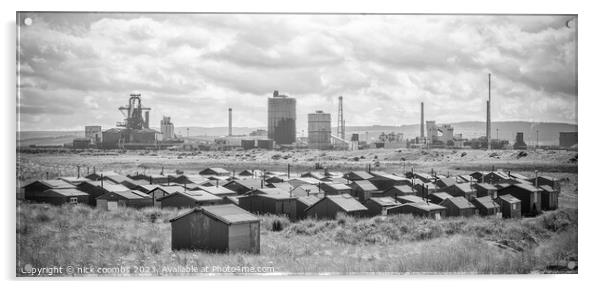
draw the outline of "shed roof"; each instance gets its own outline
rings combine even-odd
[[[477,183],[476,182],[475,187],[484,189],[485,190],[497,190],[497,188],[493,185],[486,183]]]
[[[401,204],[391,197],[373,197],[368,200],[370,200],[376,203],[381,206],[393,206]]]
[[[414,191],[411,186],[407,185],[396,185],[398,186],[394,186],[387,190],[387,191],[392,190],[394,189],[399,191],[405,194],[409,194],[414,192]]]
[[[375,191],[379,189],[370,182],[371,181],[365,180],[356,180],[358,181],[354,181],[354,184],[362,190],[365,191]]]
[[[186,190],[181,186],[159,186],[155,189],[161,190],[169,194],[172,194],[178,192],[183,192]],[[153,191],[155,190],[151,190],[152,191],[148,193],[150,194]]]
[[[409,206],[417,208],[421,210],[428,211],[441,210],[445,210],[446,208],[440,205],[435,204],[431,203],[420,202],[418,203],[408,203],[401,205],[404,206]]]
[[[129,191],[130,189],[120,184],[103,184],[101,187],[105,190],[111,192],[118,192]]]
[[[39,180],[31,183],[26,186],[28,186],[37,182],[42,184],[50,188],[75,188],[75,186],[74,185],[62,180],[54,179],[56,180]]]
[[[429,195],[435,196],[440,199],[443,200],[450,198],[453,198],[453,196],[446,192],[434,192],[436,193],[432,193]]]
[[[367,210],[368,209],[364,206],[354,198],[348,194],[341,194],[339,195],[329,195],[325,197],[334,203],[346,212],[350,212]]]
[[[451,197],[453,198],[449,198],[443,201],[442,204],[448,202],[449,202],[456,206],[457,208],[462,209],[466,209],[475,208],[475,206],[469,202],[466,198],[462,197]]]
[[[506,202],[511,203],[520,203],[521,201],[517,198],[509,194],[505,194],[507,195],[499,195],[498,198]]]
[[[298,178],[294,178],[289,180],[289,182],[296,181],[300,181],[305,183],[308,184],[318,185],[318,184],[322,183],[321,181],[313,178],[300,177]]]
[[[230,172],[222,168],[216,167],[212,167],[214,168],[207,168],[199,172],[199,174],[229,174]]]
[[[235,192],[229,189],[222,186],[216,187],[218,186],[207,186],[209,187],[200,186],[199,188],[204,191],[205,191],[216,196],[227,195],[231,194],[235,194]]]
[[[49,195],[60,197],[68,197],[81,196],[85,196],[89,194],[74,188],[65,188],[63,189],[49,189],[44,191],[40,196],[51,196]]]
[[[274,187],[282,190],[287,192],[293,189],[293,186],[287,182],[282,182],[278,183],[272,183],[271,186],[275,186]]]
[[[363,180],[367,180],[373,177],[371,174],[365,171],[352,171],[348,173],[343,176],[348,179],[349,178],[353,176],[353,177],[358,178]]]
[[[472,188],[472,184],[470,183],[458,183],[460,184],[456,184],[452,185],[454,186],[459,190],[464,193],[470,193],[476,191]]]
[[[298,197],[297,200],[307,206],[311,206],[316,203],[321,199],[315,196],[311,195],[309,196]]]
[[[516,183],[509,186],[510,187],[514,186],[525,190],[533,192],[540,191],[542,190],[530,184],[522,183]],[[504,189],[506,189],[505,187]]]
[[[350,187],[344,184],[336,183],[323,183],[323,185],[331,188],[338,191],[345,190],[349,190],[350,188]]]
[[[455,184],[456,184],[456,180],[454,177],[451,177],[447,178],[441,178],[436,181],[436,185],[437,184],[441,187],[446,187],[451,186]]]
[[[389,179],[390,180],[399,181],[408,180],[407,178],[391,174],[383,172],[370,172],[370,174],[372,174],[373,178]]]
[[[170,220],[171,223],[183,217],[193,213],[200,212],[207,215],[215,218],[227,224],[236,224],[254,222],[259,222],[259,220],[256,216],[245,210],[235,205],[231,204],[225,205],[203,206],[199,208],[195,208],[185,213]]]
[[[414,195],[405,195],[403,196],[397,196],[398,201],[399,200],[402,200],[411,203],[425,203],[425,200],[422,198],[418,196]]]
[[[474,202],[478,203],[486,208],[490,209],[491,208],[497,208],[500,206],[489,196],[483,196],[485,197],[476,198],[475,197]]]
[[[139,192],[137,193],[131,190],[127,190],[129,191],[111,191],[102,195],[97,198],[102,199],[103,199],[107,196],[113,194],[120,196],[123,198],[131,200],[143,199],[150,198],[150,196],[141,192],[137,191]]]
[[[548,192],[556,192],[556,190],[554,190],[551,186],[547,185],[542,185],[538,187],[541,188],[543,191]]]

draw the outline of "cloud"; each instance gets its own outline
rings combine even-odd
[[[123,117],[116,108],[126,103],[130,90],[142,91],[144,105],[152,108],[151,121],[157,126],[161,115],[169,115],[177,126],[226,126],[228,106],[233,108],[235,126],[266,126],[267,99],[275,89],[297,98],[298,131],[306,129],[307,113],[317,110],[331,112],[336,120],[337,96],[344,95],[347,125],[395,124],[415,124],[419,118],[419,103],[424,100],[428,118],[441,122],[483,120],[487,93],[487,74],[492,73],[493,116],[495,120],[522,120],[576,122],[576,29],[565,27],[570,16],[361,15],[149,14],[63,13],[31,13],[25,15],[35,20],[32,26],[20,25],[18,53],[20,128],[26,130],[59,129],[80,129],[85,124],[97,123],[110,128]]]

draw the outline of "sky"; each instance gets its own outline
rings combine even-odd
[[[492,121],[577,122],[577,19],[571,16],[445,15],[307,15],[275,14],[119,14],[97,13],[23,13],[18,16],[17,53],[18,93],[17,106],[19,130],[83,130],[84,125],[102,125],[105,130],[124,118],[117,108],[127,103],[131,91],[140,91],[143,105],[151,108],[150,127],[158,127],[161,116],[170,116],[175,126],[227,127],[229,106],[233,109],[233,126],[238,127],[267,127],[267,99],[275,90],[297,99],[297,130],[306,130],[307,114],[319,110],[332,113],[333,126],[336,126],[338,97],[343,95],[345,120],[347,126],[418,124],[420,117],[420,102],[425,102],[425,119],[445,123],[465,121],[485,121],[485,110],[488,91],[488,73],[492,74]],[[25,24],[24,18],[30,18],[31,23]]]

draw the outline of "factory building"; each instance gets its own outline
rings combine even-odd
[[[315,111],[317,112],[308,114],[308,144],[310,149],[330,149],[332,148],[330,140],[331,138],[331,115],[322,111]]]
[[[452,126],[448,124],[441,125],[441,126],[437,125],[435,121],[426,121],[427,137],[428,141],[433,144],[441,144],[446,145],[453,146],[454,138],[454,131]]]
[[[278,91],[274,91],[272,98],[268,98],[268,138],[274,140],[277,145],[289,145],[295,142],[296,138],[296,99],[278,93]]]
[[[102,128],[103,127],[94,125],[95,126],[85,126],[85,138],[90,140],[90,144],[94,145],[98,145],[102,143]]]
[[[559,146],[562,148],[570,148],[578,143],[578,133],[576,132],[560,132],[559,135]]]
[[[160,122],[160,128],[163,139],[164,140],[171,140],[175,138],[174,127],[173,123],[171,123],[171,118],[169,117],[163,116],[163,118]]]

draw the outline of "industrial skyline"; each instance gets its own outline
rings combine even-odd
[[[307,132],[307,114],[319,110],[333,114],[337,113],[338,96],[345,96],[345,126],[416,124],[420,117],[420,101],[428,108],[426,120],[434,120],[441,124],[462,121],[482,121],[486,111],[488,73],[492,73],[495,82],[491,93],[495,99],[491,117],[493,121],[524,121],[577,123],[576,101],[576,20],[569,16],[355,15],[242,15],[97,14],[34,13],[21,15],[32,19],[32,25],[19,24],[19,130],[78,130],[85,124],[114,125],[115,114],[114,105],[122,102],[123,96],[133,90],[141,90],[146,105],[154,109],[149,126],[158,127],[161,115],[171,116],[179,127],[223,127],[227,125],[227,108],[233,108],[233,126],[266,127],[266,99],[275,89],[297,100],[297,133]]]

